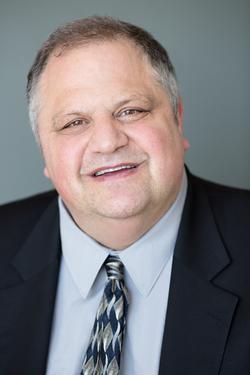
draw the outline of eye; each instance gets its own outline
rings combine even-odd
[[[121,116],[128,116],[135,115],[142,112],[141,110],[135,109],[127,109],[123,111],[120,115]]]
[[[121,119],[121,121],[133,121],[141,119],[149,113],[149,111],[141,108],[127,108],[120,111],[119,112],[115,117],[119,119]]]
[[[83,119],[76,119],[72,121],[63,126],[63,130],[64,129],[76,128],[87,124],[88,122],[87,120]]]

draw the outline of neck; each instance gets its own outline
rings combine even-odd
[[[146,215],[144,214],[123,218],[108,218],[84,217],[71,212],[74,220],[78,227],[100,244],[108,248],[115,250],[122,250],[128,247],[138,240],[160,220],[168,210],[172,204],[168,208],[160,212],[151,212]]]
[[[145,233],[151,228],[144,223],[136,219],[124,220],[115,220],[109,219],[104,222],[100,223],[95,222],[94,227],[86,227],[86,225],[79,227],[83,230],[91,237],[102,245],[108,248],[115,250],[122,250],[128,247],[139,239]]]
[[[92,214],[87,214],[84,212],[72,209],[66,205],[73,219],[78,227],[97,242],[110,249],[117,250],[122,250],[128,247],[137,241],[157,223],[169,210],[176,200],[179,193],[180,189],[176,189],[176,190],[166,205],[162,204],[161,206],[152,204],[145,210],[134,215],[121,218],[108,217]]]

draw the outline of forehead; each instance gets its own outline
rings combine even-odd
[[[87,111],[93,112],[97,109],[106,108],[111,109],[116,103],[132,97],[138,97],[155,98],[166,94],[154,77],[152,68],[146,57],[139,48],[129,41],[124,40],[95,43],[63,51],[61,54],[55,54],[51,56],[41,78],[39,92],[41,106],[42,112],[51,113],[68,111],[69,108],[82,108]]]
[[[70,86],[81,80],[87,85],[89,84],[93,85],[106,80],[128,80],[132,77],[145,78],[148,74],[152,79],[152,69],[147,58],[138,47],[128,40],[122,40],[99,42],[92,43],[86,46],[80,46],[67,50],[63,50],[59,54],[57,50],[50,57],[47,65],[42,75],[41,80],[44,85],[48,85],[53,82],[53,86],[57,82],[61,84],[65,83]]]
[[[103,57],[108,58],[116,58],[122,54],[130,53],[133,59],[136,56],[140,58],[145,57],[145,61],[147,60],[146,55],[143,51],[141,47],[138,46],[131,40],[122,37],[118,38],[103,40],[95,40],[87,42],[72,44],[72,46],[60,47],[56,48],[50,55],[49,60],[49,65],[53,62],[54,64],[56,60],[59,61],[59,59],[64,60],[73,56],[77,54],[83,54],[87,57],[88,55],[90,58],[95,57],[95,59],[100,58],[104,51],[107,51]]]

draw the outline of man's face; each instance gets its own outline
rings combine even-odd
[[[183,139],[181,113],[177,124],[174,118],[168,95],[155,79],[149,64],[136,47],[129,42],[121,41],[96,43],[66,51],[59,56],[52,56],[41,78],[39,89],[39,94],[41,107],[38,118],[40,139],[45,161],[45,173],[52,181],[74,218],[101,220],[110,218],[119,220],[137,216],[149,220],[160,218],[172,204],[179,190],[183,169],[183,155],[188,142]]]

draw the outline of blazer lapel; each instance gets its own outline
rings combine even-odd
[[[20,368],[22,373],[28,374],[45,375],[47,357],[50,335],[58,277],[60,260],[60,243],[57,202],[56,198],[45,211],[29,237],[13,260],[10,272],[12,280],[8,280],[11,286],[0,291],[0,303],[1,307],[0,316],[0,321],[5,322],[4,327],[0,327],[0,367],[4,374],[18,374]]]
[[[216,280],[216,276],[222,273],[225,268],[230,266],[230,261],[215,223],[213,215],[205,192],[191,181],[181,223],[176,245],[172,271],[168,305],[162,348],[159,374],[184,375],[190,374],[195,375],[218,375],[220,368],[227,339],[238,298],[229,291],[222,288]]]

